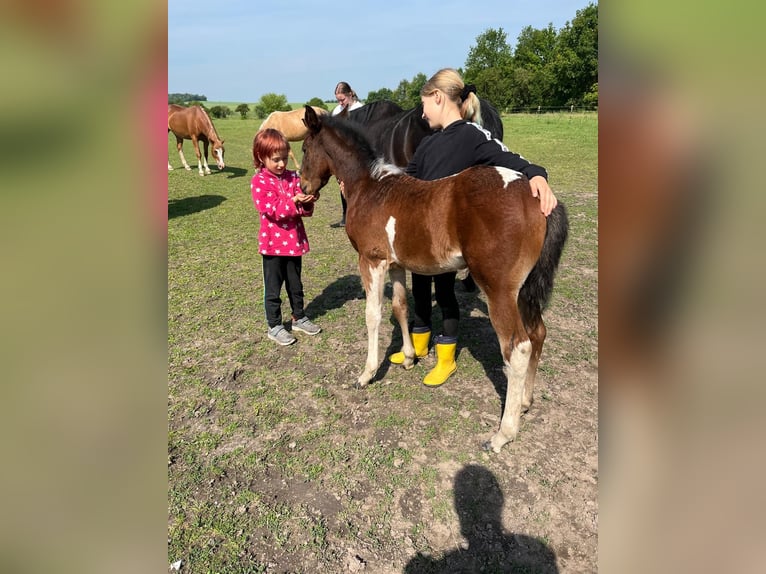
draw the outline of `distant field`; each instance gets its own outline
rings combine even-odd
[[[314,217],[305,220],[312,250],[302,262],[308,315],[325,330],[317,337],[302,336],[293,347],[279,348],[266,338],[260,256],[257,252],[258,217],[250,197],[252,138],[262,120],[234,117],[214,121],[226,147],[226,170],[203,177],[181,168],[173,137],[168,140],[169,161],[176,169],[168,174],[168,559],[183,560],[183,572],[341,572],[394,573],[444,571],[452,559],[470,559],[485,572],[551,572],[597,572],[598,490],[597,267],[598,207],[597,114],[574,114],[520,114],[503,117],[506,145],[548,169],[552,188],[569,209],[570,237],[562,259],[551,305],[544,315],[548,330],[531,411],[523,417],[519,437],[498,455],[485,453],[478,446],[496,430],[501,412],[502,363],[483,295],[456,289],[462,310],[457,372],[443,387],[428,389],[419,382],[434,363],[433,354],[409,372],[382,364],[376,380],[363,391],[352,387],[366,358],[365,304],[355,254],[343,229],[329,226],[341,217],[339,190],[333,178],[322,192]],[[398,349],[402,341],[387,299],[380,338],[382,357]],[[456,499],[455,492],[475,493],[471,500]],[[186,158],[194,157],[189,142],[184,143]],[[300,142],[292,146],[300,159]]]

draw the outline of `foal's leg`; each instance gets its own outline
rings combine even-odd
[[[402,268],[397,267],[389,269],[389,274],[392,281],[393,291],[392,310],[402,332],[403,344],[401,350],[405,357],[403,365],[404,369],[411,369],[414,365],[415,352],[409,332],[408,325],[408,310],[406,294],[406,271]]]
[[[382,310],[385,274],[388,266],[385,260],[375,262],[360,257],[359,268],[366,295],[366,322],[368,333],[368,353],[364,371],[358,378],[358,383],[360,387],[366,386],[372,379],[379,365],[378,349],[379,329],[382,316]]]
[[[187,162],[184,155],[182,150],[183,142],[183,138],[176,137],[177,141],[177,149],[181,160],[183,165],[186,170],[191,170],[191,168]]]
[[[527,333],[531,342],[531,354],[524,384],[524,393],[521,406],[522,412],[527,412],[533,403],[533,391],[538,365],[547,331],[542,319],[538,316],[535,327],[527,327]]]
[[[495,328],[498,338],[504,363],[504,369],[507,379],[506,399],[499,430],[491,439],[489,444],[495,453],[499,453],[503,445],[515,439],[519,429],[526,374],[529,366],[532,347],[531,343],[526,334],[516,302],[516,294],[509,296],[504,292],[502,300],[496,295],[489,299],[489,309],[491,322]]]

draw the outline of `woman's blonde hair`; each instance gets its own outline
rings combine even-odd
[[[436,73],[426,82],[421,90],[420,95],[425,96],[431,95],[437,89],[457,105],[461,112],[461,116],[465,119],[483,125],[481,113],[481,103],[475,92],[475,86],[470,84],[466,85],[458,72],[452,68],[443,68]]]

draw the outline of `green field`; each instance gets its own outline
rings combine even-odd
[[[548,170],[553,191],[569,208],[570,233],[546,320],[548,331],[532,408],[523,420],[519,438],[496,456],[478,448],[497,428],[501,405],[502,364],[483,295],[459,293],[462,313],[457,373],[439,389],[426,389],[419,381],[434,361],[430,357],[410,371],[382,366],[377,379],[365,390],[352,387],[366,358],[364,295],[356,267],[356,256],[343,229],[329,227],[341,214],[339,190],[333,179],[323,191],[313,218],[305,220],[311,248],[302,265],[308,316],[324,328],[322,334],[282,349],[266,338],[260,257],[257,252],[258,217],[250,196],[251,144],[261,120],[235,117],[213,121],[226,146],[226,169],[200,178],[190,142],[183,147],[193,171],[182,170],[173,138],[169,136],[168,213],[168,309],[169,352],[168,439],[168,561],[183,560],[186,572],[344,572],[365,566],[365,572],[402,572],[417,555],[432,565],[447,559],[465,539],[486,572],[501,571],[507,540],[486,525],[501,503],[499,529],[527,543],[514,549],[519,572],[550,572],[551,555],[560,571],[597,570],[597,127],[597,114],[505,115],[505,144]],[[501,494],[461,509],[453,497],[459,470],[478,465],[496,478]],[[390,300],[386,301],[381,336],[382,356],[398,349],[402,337],[390,320]],[[468,531],[469,516],[483,516]],[[300,159],[300,143],[292,146]]]

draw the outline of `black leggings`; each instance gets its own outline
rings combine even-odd
[[[431,316],[432,312],[431,295],[431,285],[432,279],[435,287],[436,300],[442,312],[442,334],[448,337],[457,337],[459,317],[459,306],[454,292],[455,272],[450,272],[433,276],[424,276],[412,272],[412,292],[414,300],[414,327],[426,327],[431,328]]]
[[[296,320],[305,317],[304,306],[304,293],[301,277],[302,257],[273,256],[263,255],[264,299],[265,313],[269,328],[282,324],[281,301],[280,294],[284,283],[293,316]]]

